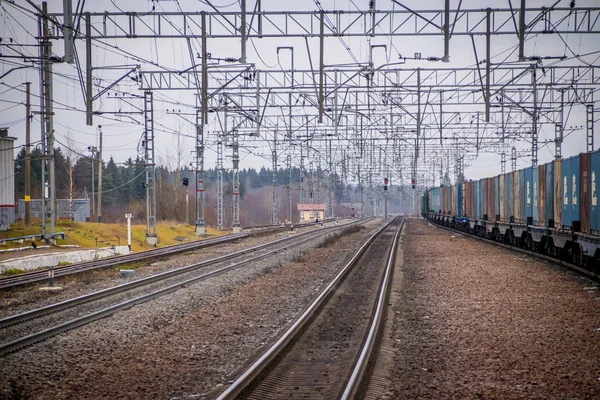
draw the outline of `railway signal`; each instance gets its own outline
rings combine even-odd
[[[416,185],[416,182],[414,178],[412,178],[411,181],[412,189],[415,189]]]
[[[384,180],[384,190],[387,191],[388,189],[388,182],[389,182],[387,177],[385,177]]]

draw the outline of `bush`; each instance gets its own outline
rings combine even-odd
[[[2,274],[4,276],[15,275],[23,273],[24,271],[20,269],[16,268],[6,269]]]

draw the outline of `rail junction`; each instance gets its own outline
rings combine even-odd
[[[0,230],[9,229],[21,204],[25,208],[22,237],[37,223],[44,241],[64,240],[58,227],[65,203],[74,219],[74,197],[91,195],[90,225],[135,218],[144,226],[143,242],[157,248],[144,252],[49,269],[63,287],[61,291],[39,290],[49,273],[47,269],[0,278],[0,398],[331,399],[462,398],[511,399],[600,398],[600,240],[598,104],[600,85],[600,7],[595,0],[477,0],[435,0],[416,5],[404,0],[320,0],[287,3],[273,0],[127,1],[2,1],[0,6],[0,176]],[[188,225],[193,236],[206,236],[208,227],[233,233],[162,248],[157,222],[172,219]],[[32,195],[39,197],[39,221],[31,222]],[[118,269],[136,262],[134,278],[119,275]],[[15,119],[15,110],[25,107],[25,118]],[[470,241],[468,233],[487,240]]]

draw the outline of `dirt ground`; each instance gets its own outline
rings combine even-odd
[[[434,227],[423,220],[412,219],[408,222],[404,245],[404,265],[396,277],[401,283],[392,299],[393,306],[388,315],[393,319],[390,341],[394,348],[391,376],[392,388],[385,397],[399,399],[600,399],[600,293],[596,284],[550,264]]]

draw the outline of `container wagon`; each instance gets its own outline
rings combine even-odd
[[[551,162],[492,177],[439,188],[432,188],[426,193],[427,199],[423,206],[423,215],[435,223],[504,243],[549,255],[585,268],[600,277],[600,208],[598,196],[598,186],[600,174],[600,150]]]

